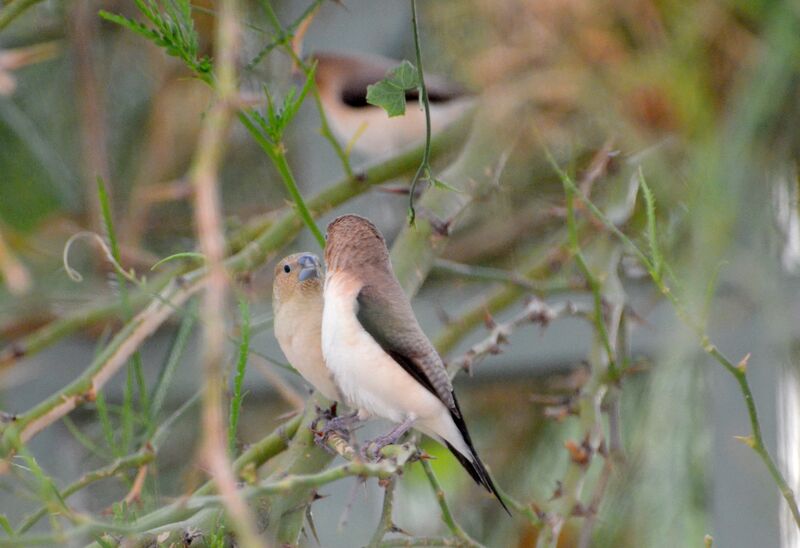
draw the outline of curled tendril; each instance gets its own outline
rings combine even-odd
[[[65,244],[62,259],[65,270],[70,279],[77,283],[83,282],[83,276],[75,269],[70,266],[69,261],[69,252],[72,246],[77,240],[84,239],[94,240],[100,247],[106,259],[112,266],[116,272],[132,283],[139,285],[145,281],[137,279],[133,269],[126,271],[118,261],[114,257],[108,245],[100,235],[94,232],[88,231],[81,231],[70,237]]]

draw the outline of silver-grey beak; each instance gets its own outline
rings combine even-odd
[[[319,264],[317,259],[312,255],[303,255],[297,259],[298,264],[301,268],[298,278],[300,282],[319,277]]]

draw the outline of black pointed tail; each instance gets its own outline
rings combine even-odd
[[[498,492],[496,487],[488,471],[482,462],[476,451],[468,431],[459,406],[457,400],[454,399],[455,407],[455,412],[450,413],[466,444],[472,454],[474,460],[470,460],[467,456],[462,454],[452,446],[449,442],[445,441],[448,448],[455,456],[463,467],[477,483],[485,488],[492,493],[509,516],[511,513]]]

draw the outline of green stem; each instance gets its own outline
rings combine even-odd
[[[131,455],[124,457],[118,459],[106,466],[97,470],[87,473],[82,477],[66,487],[60,493],[61,498],[66,499],[73,494],[98,481],[113,477],[125,470],[141,467],[151,462],[155,459],[155,455],[153,451],[143,449]],[[36,524],[40,519],[46,515],[48,511],[48,507],[42,507],[27,518],[21,525],[17,534],[23,534]]]
[[[430,177],[430,166],[431,128],[430,107],[427,89],[425,84],[418,27],[416,4],[416,0],[411,0],[413,33],[416,59],[416,66],[418,74],[420,95],[424,110],[426,125],[426,136],[422,160],[411,182],[409,196],[409,224],[414,224],[415,218],[414,200],[417,183],[424,172],[429,179]]]
[[[469,547],[471,545],[463,539],[450,537],[413,537],[411,538],[402,538],[392,539],[384,541],[379,544],[379,548],[400,547]]]
[[[124,306],[117,298],[112,301],[89,305],[67,316],[54,320],[30,334],[8,345],[0,351],[0,370],[11,366],[26,357],[34,355],[56,342],[81,329],[120,314],[124,312]],[[162,290],[176,274],[172,271],[158,275],[141,288],[132,292],[129,302],[131,308],[138,309],[148,302],[152,295]]]
[[[581,289],[573,284],[562,283],[538,283],[519,273],[491,267],[459,263],[445,259],[437,258],[433,263],[432,273],[456,276],[468,280],[488,282],[499,282],[541,295],[550,295]]]
[[[626,235],[616,227],[594,203],[579,191],[572,180],[560,168],[546,149],[549,160],[561,178],[564,186],[577,196],[593,216],[602,223],[607,230],[615,236],[634,253],[646,270],[659,291],[669,300],[681,321],[693,330],[699,339],[703,350],[735,377],[746,405],[751,431],[752,442],[748,444],[762,460],[788,506],[797,526],[800,527],[800,511],[793,491],[787,483],[763,442],[757,410],[749,383],[746,376],[746,367],[739,368],[712,344],[701,323],[691,316],[681,301],[667,285],[653,261]],[[669,271],[668,265],[663,262],[663,267]]]
[[[565,194],[569,243],[569,249],[586,281],[593,295],[594,309],[593,321],[602,343],[608,360],[608,372],[612,377],[616,377],[616,363],[605,320],[604,309],[600,283],[589,267],[582,253],[579,239],[574,207],[574,197],[577,190],[575,186],[567,184],[566,180],[569,179],[563,171],[559,170],[559,174],[562,178]],[[555,163],[553,157],[549,156],[551,163]]]
[[[7,26],[17,17],[30,7],[40,2],[42,0],[11,0],[0,12],[0,30],[4,29]]]
[[[393,527],[393,523],[392,518],[394,494],[397,479],[395,477],[388,479],[384,490],[384,496],[381,515],[378,525],[368,544],[368,548],[373,548],[379,545],[387,533],[391,531]]]
[[[249,306],[246,299],[241,298],[239,304],[241,319],[241,338],[234,382],[233,396],[230,403],[230,409],[228,435],[228,447],[230,455],[234,455],[236,451],[236,439],[238,427],[238,422],[244,395],[242,392],[244,376],[248,358],[249,351],[250,331],[250,315]]]
[[[239,113],[238,117],[241,122],[248,130],[256,141],[270,158],[278,171],[294,203],[300,218],[313,234],[321,248],[325,248],[325,237],[313,219],[312,215],[301,194],[286,158],[286,150],[282,142],[275,144],[268,141],[261,133],[256,126],[245,113]]]
[[[420,461],[424,471],[434,492],[442,514],[442,519],[447,526],[451,533],[464,542],[466,546],[477,547],[482,546],[475,541],[462,529],[453,516],[446,499],[444,491],[434,473],[429,461],[425,459],[421,459]]]

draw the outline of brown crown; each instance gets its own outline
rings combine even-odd
[[[389,258],[385,240],[379,230],[368,219],[355,215],[345,215],[335,219],[327,227],[327,242],[325,252],[325,261],[329,270],[341,270],[361,267],[369,265],[376,266],[384,266],[388,264]]]

